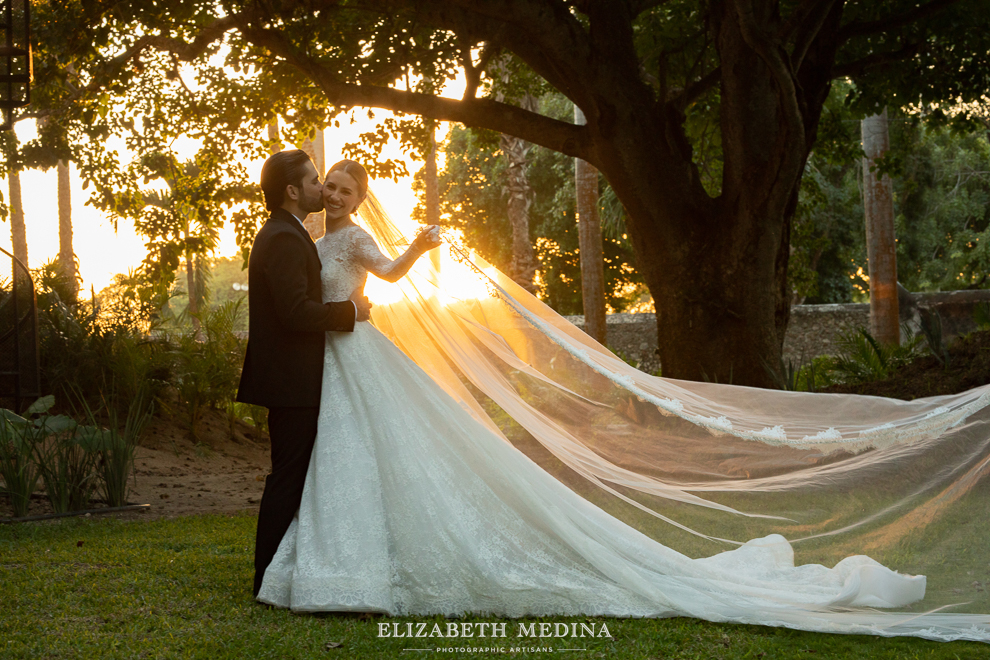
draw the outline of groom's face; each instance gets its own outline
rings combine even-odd
[[[322,197],[322,183],[320,180],[319,175],[313,163],[310,161],[306,163],[305,172],[302,178],[300,186],[292,186],[297,192],[297,199],[300,210],[306,213],[313,213],[323,210]]]

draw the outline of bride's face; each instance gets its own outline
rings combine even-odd
[[[363,200],[358,183],[353,177],[340,169],[329,173],[325,180],[322,193],[323,205],[326,212],[326,218],[328,222],[341,219],[350,215]]]

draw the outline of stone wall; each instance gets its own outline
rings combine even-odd
[[[795,363],[825,354],[835,355],[839,349],[839,338],[842,333],[869,326],[869,304],[832,304],[828,305],[800,305],[792,307],[790,321],[784,345],[784,359]],[[925,307],[937,309],[943,321],[943,334],[950,338],[971,332],[977,328],[973,318],[973,309],[978,302],[990,302],[990,290],[977,290],[910,294],[902,291],[900,302],[902,325],[907,324],[915,333],[919,331],[919,309]],[[655,373],[660,367],[657,353],[655,314],[612,314],[607,317],[607,346],[625,359],[648,373]],[[583,328],[584,316],[568,316],[568,321]]]

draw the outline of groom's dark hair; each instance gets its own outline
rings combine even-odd
[[[307,162],[311,162],[309,156],[302,150],[296,149],[276,153],[269,157],[264,164],[261,172],[260,183],[265,199],[265,205],[268,211],[272,212],[281,207],[284,202],[286,186],[290,185],[301,187]]]

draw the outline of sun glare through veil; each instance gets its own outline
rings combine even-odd
[[[390,283],[369,274],[364,293],[375,304],[382,305],[395,303],[401,300],[407,287],[416,287],[420,295],[431,297],[437,295],[444,307],[462,301],[489,297],[489,291],[484,277],[467,264],[452,257],[450,241],[457,245],[463,245],[463,236],[459,230],[445,229],[443,235],[443,244],[417,261],[408,275],[397,283]],[[390,214],[388,219],[405,238],[403,250],[424,226],[401,214],[390,215],[403,206],[401,199],[393,199],[389,189],[383,187],[380,182],[371,181],[370,188],[378,197],[383,210]],[[474,262],[474,251],[467,251]],[[360,224],[364,224],[362,220],[355,218]]]

